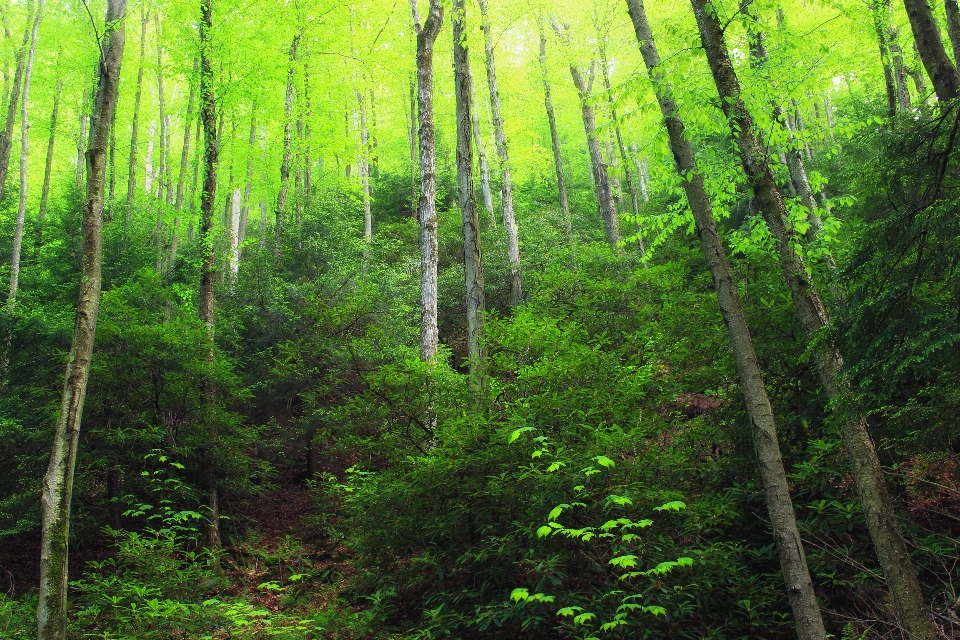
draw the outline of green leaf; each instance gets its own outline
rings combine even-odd
[[[615,464],[613,460],[605,456],[597,456],[592,459],[598,463],[598,464],[604,467],[611,468],[615,466]]]
[[[524,588],[516,588],[511,591],[510,599],[516,602],[525,600],[529,598],[529,594],[528,589]]]
[[[512,443],[517,440],[522,433],[534,430],[534,427],[524,427],[514,430],[510,435],[508,440],[508,444]]]

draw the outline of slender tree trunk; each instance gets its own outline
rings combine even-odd
[[[484,148],[478,111],[476,107],[476,93],[473,84],[471,94],[474,98],[474,102],[471,106],[472,129],[478,158],[478,163],[480,171],[481,190],[483,201],[483,205],[488,215],[491,228],[496,228],[496,223],[490,179],[490,170],[485,149]]]
[[[564,222],[566,236],[569,243],[572,238],[572,221],[563,167],[560,142],[552,98],[551,86],[549,82],[548,71],[546,60],[546,47],[547,41],[541,17],[538,16],[538,23],[540,40],[539,61],[544,91],[545,108],[551,133],[551,142],[559,193],[559,201]]]
[[[164,184],[169,169],[167,165],[168,122],[165,110],[165,99],[163,69],[163,40],[160,26],[159,11],[154,13],[154,23],[157,42],[157,75],[156,79],[157,83],[160,131],[159,158],[159,168],[157,178],[157,243],[156,268],[159,273],[163,271],[165,253],[164,210],[163,204]]]
[[[416,183],[417,171],[417,121],[418,117],[417,113],[417,82],[411,78],[409,92],[409,107],[410,111],[409,130],[408,134],[410,151],[411,181],[411,204],[415,214],[418,208],[418,192]]]
[[[873,15],[874,29],[878,41],[880,60],[882,64],[887,100],[888,117],[894,117],[897,112],[897,89],[893,70],[890,63],[890,48],[887,40],[888,34],[886,15],[884,0],[872,0],[870,8]]]
[[[57,122],[59,111],[60,97],[63,87],[63,81],[58,79],[56,89],[51,116],[50,131],[48,141],[44,175],[44,179],[38,213],[36,247],[38,251],[42,243],[42,233],[48,205],[52,173]]]
[[[7,111],[7,117],[4,129],[0,134],[0,200],[2,200],[5,190],[13,141],[13,132],[16,120],[17,107],[22,91],[22,85],[27,54],[34,21],[34,14],[36,10],[36,0],[28,0],[28,12],[21,45],[16,55],[17,64],[14,76],[14,80]]]
[[[248,144],[247,171],[240,220],[238,243],[242,248],[245,238],[249,215],[254,175],[254,166],[253,157],[256,141],[256,120],[257,106],[254,102],[251,112],[251,117],[250,130]],[[309,166],[309,154],[307,154],[308,158],[307,162]],[[309,185],[307,189],[309,193]]]
[[[642,235],[642,228],[640,222],[639,198],[631,174],[626,147],[623,140],[609,76],[609,71],[605,48],[601,46],[600,52],[604,84],[607,95],[609,108],[620,158],[623,164],[623,170],[627,183],[632,209],[636,222],[636,230],[641,259],[645,254],[645,247]],[[618,171],[616,159],[611,152],[611,162],[614,172]]]
[[[304,151],[304,164],[303,168],[304,182],[304,207],[309,214],[311,205],[313,182],[312,172],[311,135],[312,103],[311,98],[309,65],[308,61],[304,61],[304,91],[303,95],[304,101],[304,135],[303,139]]]
[[[23,94],[21,104],[21,129],[20,184],[19,201],[16,219],[12,253],[9,291],[7,303],[7,312],[13,315],[18,289],[22,245],[28,190],[28,176],[27,172],[28,164],[29,136],[29,92],[35,57],[39,27],[42,17],[44,0],[39,0],[36,6],[36,11],[32,26],[29,51],[27,56],[23,78]]]
[[[790,290],[804,331],[810,337],[827,324],[828,316],[824,305],[793,248],[785,224],[787,213],[752,120],[741,97],[740,86],[725,44],[722,27],[710,0],[692,0],[703,44],[727,120],[741,156],[742,164],[753,189],[755,201],[768,226],[776,244],[784,277]],[[864,418],[855,407],[845,406],[840,418],[841,435],[848,454],[869,530],[900,618],[913,640],[933,640],[935,633],[905,542],[898,526],[892,502],[887,492],[878,458]],[[848,392],[838,380],[843,358],[834,350],[822,347],[816,354],[817,367],[827,396],[832,400],[838,396],[849,404]]]
[[[638,149],[635,144],[631,144],[631,153],[634,161],[634,165],[636,170],[642,196],[645,203],[650,201],[647,171],[646,163],[646,159],[641,157]]]
[[[183,210],[186,180],[188,175],[189,167],[191,129],[193,122],[193,113],[196,90],[194,82],[198,71],[199,61],[195,59],[190,83],[184,129],[183,140],[177,184],[175,206],[175,213],[170,253],[170,262],[171,268],[175,263],[178,255],[179,237],[181,221],[181,214]]]
[[[151,120],[149,128],[149,134],[148,145],[145,160],[145,191],[147,195],[153,195],[153,186],[155,177],[153,163],[153,157],[155,144],[156,126],[156,120]]]
[[[713,218],[712,207],[694,158],[694,154],[662,70],[642,0],[626,0],[643,56],[662,110],[678,172],[684,177],[682,183],[697,225],[697,229],[714,282],[721,311],[725,321],[752,426],[754,443],[766,500],[789,599],[792,606],[798,638],[802,640],[824,640],[826,635],[803,550],[779,446],[774,416],[728,261]]]
[[[898,31],[892,26],[892,19],[889,17],[892,13],[892,0],[887,0],[886,4],[886,8],[888,15],[888,37],[891,56],[897,93],[897,100],[900,113],[909,113],[911,109],[911,102],[909,90],[907,83],[907,73],[904,62],[902,50],[898,41]]]
[[[230,280],[232,283],[235,279],[239,268],[239,242],[241,219],[241,190],[239,187],[234,189],[230,202],[230,216],[228,228],[229,253],[228,256],[229,260]]]
[[[591,88],[594,74],[593,64],[587,74],[589,80],[585,80],[582,72],[576,65],[570,64],[570,71],[575,85],[579,93],[582,117],[587,140],[592,172],[597,195],[600,215],[605,224],[607,240],[610,246],[615,252],[619,252],[618,244],[620,240],[619,223],[608,174],[608,169],[604,159],[596,129],[595,115],[592,104]]]
[[[124,221],[125,229],[129,226],[129,222],[132,204],[136,193],[136,172],[138,153],[138,132],[146,52],[146,35],[149,16],[144,3],[141,7],[140,55],[137,78],[137,85],[134,102],[130,148],[128,164],[128,180],[126,200],[127,204]]]
[[[363,91],[357,91],[359,111],[361,142],[360,155],[358,165],[359,175],[361,182],[363,198],[364,224],[364,266],[368,264],[373,235],[369,175],[369,132],[367,126],[366,106]]]
[[[67,636],[67,594],[70,512],[79,433],[94,343],[101,285],[102,229],[106,155],[110,127],[117,101],[120,68],[124,47],[126,0],[109,0],[100,58],[98,87],[91,125],[91,136],[86,158],[88,164],[86,197],[83,209],[83,251],[81,265],[80,291],[73,336],[50,462],[42,483],[41,496],[41,513],[42,531],[39,593],[37,615],[39,640],[65,640]]]
[[[284,230],[284,220],[288,194],[291,163],[293,131],[294,121],[293,114],[294,86],[298,45],[302,34],[298,31],[294,36],[289,51],[289,63],[288,78],[284,106],[284,137],[283,156],[280,175],[281,181],[277,202],[275,232],[276,237],[275,259],[278,264],[282,257],[282,242]]]
[[[957,0],[944,0],[948,34],[951,42],[954,57],[955,65],[960,67],[960,9]]]
[[[418,217],[421,227],[420,247],[421,251],[421,317],[420,358],[424,361],[432,361],[437,351],[439,341],[438,328],[438,256],[436,194],[436,154],[434,117],[433,56],[434,46],[443,22],[443,8],[441,0],[430,0],[429,11],[426,21],[421,25],[415,0],[410,0],[416,33],[417,87],[417,110],[419,122],[420,189],[418,209]],[[411,152],[415,148],[411,142]]]
[[[207,546],[217,551],[221,545],[219,518],[218,463],[219,435],[215,414],[217,392],[212,372],[215,358],[214,339],[215,320],[214,309],[214,287],[216,276],[213,229],[213,216],[216,197],[219,144],[215,93],[213,84],[211,31],[212,27],[212,0],[200,0],[201,18],[199,25],[200,55],[200,114],[204,137],[203,170],[203,182],[200,200],[200,242],[202,249],[200,300],[200,317],[206,328],[208,372],[204,377],[204,392],[207,398],[207,423],[209,438],[205,453],[207,478],[209,527],[207,533]]]
[[[475,392],[479,394],[482,389],[481,372],[482,362],[484,358],[483,329],[485,307],[484,284],[478,216],[472,171],[473,162],[472,151],[471,88],[469,54],[464,42],[465,18],[465,0],[454,0],[452,12],[457,133],[457,167],[459,202],[462,214],[462,228],[464,247],[464,268],[466,292],[467,338],[471,383]]]
[[[481,12],[481,28],[484,34],[486,66],[497,154],[499,159],[502,183],[501,199],[503,220],[507,238],[507,250],[511,274],[510,306],[516,306],[522,302],[522,280],[517,223],[515,219],[511,170],[505,133],[495,67],[492,33],[488,12],[488,0],[478,0]],[[469,85],[466,90],[469,95],[470,89]]]
[[[265,200],[265,196],[261,194],[260,209],[259,232],[259,245],[261,249],[265,249],[266,245],[267,231],[267,204]],[[261,176],[261,186],[267,185],[266,156],[266,127],[261,125],[259,138],[260,142],[262,175]]]
[[[955,98],[960,90],[960,76],[955,65],[950,60],[946,53],[937,24],[928,0],[903,0],[910,23],[918,53],[923,65],[932,81],[938,98],[943,101]]]

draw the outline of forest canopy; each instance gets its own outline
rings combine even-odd
[[[960,638],[960,172],[960,9],[956,0],[316,0],[0,0],[0,270],[8,286],[0,330],[0,637],[133,639],[778,638],[862,640]]]

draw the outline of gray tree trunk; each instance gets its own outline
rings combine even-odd
[[[484,147],[478,111],[476,107],[476,93],[473,84],[471,94],[474,100],[471,108],[472,128],[480,172],[481,191],[483,200],[483,204],[488,216],[491,228],[496,228],[496,222],[490,182],[490,170],[486,152]]]
[[[188,175],[189,166],[191,129],[193,122],[193,113],[196,90],[195,80],[197,76],[199,61],[194,59],[193,72],[189,82],[189,90],[179,171],[176,190],[175,211],[170,253],[170,266],[174,265],[177,259],[181,219],[181,214],[183,210],[186,180]]]
[[[51,181],[57,122],[59,111],[60,95],[63,88],[63,81],[58,79],[56,88],[51,116],[50,131],[48,141],[44,176],[44,180],[38,212],[37,225],[37,239],[36,246],[38,250],[42,243],[42,233],[48,205]]]
[[[754,200],[766,222],[775,241],[784,277],[791,292],[801,325],[809,338],[826,325],[829,319],[824,304],[793,248],[785,226],[786,210],[753,122],[742,99],[738,80],[727,50],[721,24],[709,0],[691,0],[704,46],[724,112],[754,194]],[[894,509],[886,488],[874,445],[870,438],[865,420],[855,407],[847,405],[839,414],[841,435],[848,454],[867,524],[900,619],[913,640],[934,640],[934,630],[906,545],[897,523]],[[820,348],[816,354],[817,367],[828,399],[839,398],[849,403],[847,391],[838,379],[842,363],[841,354],[829,348]]]
[[[145,5],[141,5],[141,20],[140,53],[137,80],[137,85],[134,102],[130,147],[128,165],[128,180],[126,200],[127,204],[124,221],[125,229],[129,226],[130,211],[136,192],[136,173],[138,153],[138,132],[146,52],[146,34],[149,15],[145,8]]]
[[[774,416],[729,264],[716,228],[709,196],[706,192],[702,175],[698,171],[693,152],[664,76],[642,0],[626,0],[643,56],[661,107],[678,171],[684,177],[683,186],[697,225],[697,229],[714,282],[721,311],[725,321],[753,430],[753,438],[767,505],[789,598],[793,611],[798,638],[802,640],[824,640],[826,635],[803,550],[779,446]]]
[[[248,146],[247,169],[243,198],[243,203],[240,216],[240,221],[238,241],[242,251],[242,246],[244,242],[248,223],[254,175],[254,164],[253,160],[256,141],[256,120],[257,106],[254,102],[251,112],[251,119]],[[309,153],[307,161],[309,165]]]
[[[462,214],[462,228],[464,247],[464,270],[466,291],[467,343],[470,366],[471,386],[477,394],[482,390],[481,369],[484,358],[483,331],[485,304],[483,271],[478,216],[472,171],[471,88],[469,56],[464,40],[465,22],[465,0],[454,0],[452,12],[457,133],[457,172],[459,201]]]
[[[878,44],[880,59],[883,71],[887,101],[888,115],[893,118],[897,112],[897,89],[893,70],[890,61],[890,50],[888,40],[888,24],[885,0],[872,0],[870,8],[873,15],[874,29]]]
[[[960,67],[960,7],[957,0],[944,0],[946,18],[948,35],[951,42],[954,58],[955,65]]]
[[[281,181],[277,201],[275,231],[275,259],[278,264],[282,258],[282,242],[284,230],[284,220],[287,203],[291,163],[294,120],[293,116],[294,86],[298,46],[302,34],[299,30],[294,36],[289,51],[289,64],[288,77],[284,105],[284,130],[283,155],[280,174]]]
[[[587,74],[589,80],[585,80],[582,72],[576,65],[570,64],[570,71],[580,98],[581,113],[585,131],[600,215],[605,225],[607,242],[616,253],[620,251],[618,244],[620,240],[619,222],[614,201],[607,168],[596,129],[596,123],[591,93],[594,71],[593,64]]]
[[[495,67],[492,32],[489,17],[487,0],[478,0],[481,12],[481,29],[484,35],[485,54],[490,103],[494,128],[496,149],[500,165],[502,184],[501,200],[503,221],[507,239],[507,251],[511,274],[510,306],[520,305],[523,300],[521,267],[517,224],[515,218],[511,170],[505,133]]]
[[[24,71],[36,6],[36,0],[28,0],[28,12],[21,45],[16,55],[17,65],[14,75],[14,79],[7,110],[7,117],[4,128],[0,135],[0,200],[4,196],[13,141],[13,132],[16,120],[17,108],[22,91],[22,86]],[[82,186],[78,182],[78,189]]]
[[[910,23],[919,56],[928,75],[931,79],[938,98],[942,101],[953,99],[960,93],[960,75],[946,53],[937,24],[928,0],[903,0]]]
[[[367,126],[366,106],[363,92],[358,90],[357,95],[358,100],[361,142],[360,156],[358,160],[358,170],[362,188],[364,219],[364,265],[368,264],[373,235],[369,175],[369,132]]]
[[[29,95],[31,79],[34,64],[39,27],[43,13],[44,0],[39,0],[36,7],[36,11],[31,32],[30,46],[23,76],[23,94],[21,102],[21,135],[20,176],[20,190],[12,252],[9,293],[7,303],[7,312],[11,315],[14,311],[18,287],[28,188],[29,117]]]
[[[206,329],[207,347],[207,363],[210,370],[204,377],[204,391],[207,402],[207,412],[206,419],[209,437],[205,453],[208,499],[208,514],[207,547],[218,550],[221,546],[219,522],[218,459],[219,433],[215,415],[217,392],[212,373],[215,359],[214,338],[215,321],[214,308],[214,289],[216,274],[213,229],[213,218],[216,196],[219,147],[215,93],[213,84],[212,59],[213,48],[211,40],[212,20],[212,0],[200,0],[201,16],[199,27],[200,55],[200,114],[204,137],[203,170],[203,182],[200,200],[200,242],[202,249],[200,301],[200,315]]]
[[[560,205],[565,227],[565,233],[569,243],[572,239],[572,221],[564,173],[560,142],[552,98],[551,86],[549,80],[546,58],[546,47],[547,41],[542,21],[538,15],[538,23],[540,40],[539,61],[544,91],[545,108],[550,129],[552,150],[557,178]]]
[[[106,155],[110,129],[117,101],[120,68],[124,47],[126,0],[109,0],[101,49],[98,83],[86,160],[88,164],[86,194],[83,210],[83,251],[81,265],[80,290],[73,336],[50,462],[41,486],[41,536],[40,581],[37,614],[39,640],[65,640],[67,636],[67,592],[70,513],[79,434],[94,344],[101,285],[102,234]]]
[[[429,362],[436,356],[439,341],[438,328],[438,253],[436,199],[436,155],[434,113],[433,60],[434,46],[443,22],[443,8],[441,0],[430,0],[429,11],[425,22],[421,23],[415,0],[410,0],[417,39],[416,50],[417,72],[417,108],[419,123],[419,142],[420,186],[418,216],[421,228],[420,244],[421,256],[421,314],[420,359]],[[411,152],[415,148],[411,142]]]

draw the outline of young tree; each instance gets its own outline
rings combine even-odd
[[[83,250],[81,266],[80,290],[73,335],[50,461],[41,489],[41,539],[40,582],[37,613],[39,640],[65,640],[67,635],[67,594],[70,512],[80,427],[90,370],[100,301],[103,217],[106,155],[110,130],[117,101],[120,69],[124,48],[126,0],[108,0],[99,66],[97,92],[91,121],[90,138],[86,154],[87,172],[86,195],[83,208]]]
[[[410,0],[416,34],[417,100],[419,124],[420,174],[421,178],[418,213],[421,228],[420,245],[421,271],[421,304],[420,359],[429,362],[436,354],[439,342],[437,310],[438,306],[437,276],[438,261],[436,198],[436,156],[434,116],[433,57],[434,46],[443,21],[443,8],[440,0],[430,0],[426,22],[421,23],[416,0]]]
[[[483,328],[485,305],[484,284],[478,216],[472,171],[473,165],[471,119],[471,88],[469,55],[465,40],[465,0],[454,0],[452,13],[457,135],[457,176],[459,199],[462,216],[462,229],[464,248],[464,271],[466,291],[467,339],[471,382],[476,392],[481,389],[480,368],[484,359]]]
[[[280,188],[277,199],[275,233],[275,260],[279,263],[282,257],[282,242],[284,230],[284,220],[287,203],[292,156],[292,150],[294,119],[293,110],[296,67],[299,42],[302,36],[302,30],[298,30],[292,40],[289,51],[289,62],[288,77],[284,105],[284,131],[283,154],[280,175]]]
[[[21,134],[20,175],[20,191],[13,243],[11,263],[9,292],[7,302],[7,313],[12,314],[14,310],[18,288],[23,236],[27,201],[28,185],[29,116],[29,93],[35,57],[39,27],[43,14],[43,8],[44,0],[38,0],[36,11],[32,26],[29,51],[27,56],[23,78],[23,94],[21,104]]]
[[[214,247],[213,216],[216,197],[219,144],[216,97],[213,84],[212,35],[213,21],[212,0],[200,0],[199,42],[200,46],[200,116],[204,142],[203,155],[203,180],[200,201],[200,240],[201,252],[200,316],[206,330],[208,372],[204,377],[204,390],[207,406],[208,443],[206,449],[206,463],[209,521],[207,536],[207,546],[212,549],[220,549],[218,465],[219,434],[215,414],[217,392],[212,370],[215,358],[214,335],[215,324],[214,303],[214,288],[216,276],[216,267]]]
[[[802,262],[791,244],[785,224],[787,213],[757,130],[742,98],[739,82],[727,49],[716,5],[710,0],[691,0],[704,47],[721,103],[754,195],[754,200],[775,241],[783,275],[788,285],[804,331],[810,337],[828,323],[828,315],[820,295],[807,275]],[[879,461],[864,418],[854,407],[846,407],[846,414],[841,416],[841,433],[848,455],[869,530],[895,604],[910,637],[915,640],[932,640],[935,635],[925,602],[885,484]],[[836,350],[821,348],[816,354],[817,367],[828,398],[847,400],[839,375],[843,359]]]
[[[546,56],[546,48],[547,42],[542,17],[538,15],[538,24],[540,45],[538,58],[544,91],[544,101],[551,137],[551,145],[558,185],[559,201],[564,221],[566,237],[570,241],[572,234],[572,221],[569,204],[559,136],[552,98],[551,86],[549,80]]]
[[[503,220],[507,238],[507,250],[511,274],[510,306],[516,306],[522,302],[522,282],[517,224],[515,219],[512,178],[508,149],[502,115],[502,110],[495,67],[492,32],[489,17],[487,0],[478,0],[481,13],[481,29],[484,35],[485,58],[491,110],[495,136],[495,144],[500,166],[502,183],[501,198]]]
[[[42,234],[48,205],[51,182],[57,123],[59,113],[60,97],[63,87],[63,82],[58,77],[51,114],[50,129],[48,140],[44,175],[44,179],[38,211],[37,225],[36,248],[40,247],[42,243]]]
[[[170,250],[170,265],[173,266],[176,262],[178,251],[181,220],[181,215],[183,211],[185,187],[189,168],[190,144],[191,131],[193,123],[193,114],[196,91],[195,79],[197,75],[199,61],[194,59],[193,72],[189,80],[189,92],[187,105],[179,171],[177,183],[175,205],[175,213]]]
[[[17,107],[21,96],[24,71],[33,23],[34,13],[36,9],[36,0],[28,0],[28,12],[21,45],[16,55],[17,64],[7,110],[7,116],[4,128],[0,133],[0,199],[2,199],[5,189],[9,169],[9,165],[13,142],[13,133],[16,120]]]
[[[661,108],[678,172],[684,177],[683,187],[696,222],[697,230],[714,283],[720,308],[725,322],[753,431],[753,439],[767,506],[780,558],[781,566],[799,640],[825,640],[826,634],[803,549],[781,455],[774,416],[752,341],[727,258],[714,221],[711,202],[706,190],[669,85],[666,81],[642,0],[626,0],[642,54]]]
[[[138,153],[138,140],[139,122],[146,54],[146,37],[149,14],[144,4],[141,9],[140,53],[137,77],[137,86],[134,101],[130,148],[128,159],[128,180],[126,200],[127,204],[124,221],[125,228],[129,225],[130,211],[136,192],[136,172]]]

